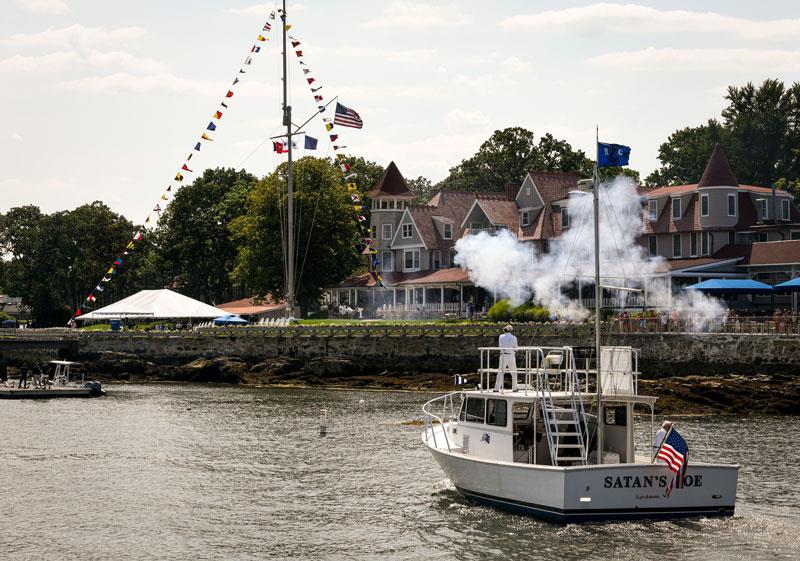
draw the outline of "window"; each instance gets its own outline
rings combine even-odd
[[[440,269],[441,267],[441,251],[437,250],[432,252],[432,261],[431,268],[434,269]]]
[[[565,229],[569,228],[569,216],[568,207],[562,207],[561,210],[561,215],[562,229]]]
[[[374,225],[369,227],[371,228],[369,229],[370,233],[370,237],[373,239],[377,239],[377,226]]]
[[[507,401],[500,399],[487,399],[486,422],[489,425],[504,427],[507,425]]]
[[[404,253],[404,270],[418,270],[420,267],[420,250],[405,250]]]
[[[448,223],[444,223],[446,224],[443,224],[443,238],[446,239],[452,239],[452,224]]]
[[[767,242],[768,240],[768,233],[766,232],[759,232],[757,235],[757,241],[760,242]]]
[[[382,259],[381,264],[382,268],[382,272],[391,272],[394,270],[393,255],[393,251],[382,251]]]
[[[728,210],[728,216],[736,216],[736,204],[737,194],[728,194],[727,198]]]
[[[729,231],[728,234],[728,244],[732,245],[736,243],[736,232],[734,231]]]
[[[468,397],[466,400],[466,405],[462,408],[460,416],[461,421],[480,423],[484,423],[485,409],[485,398]]]
[[[381,236],[383,240],[391,240],[393,232],[392,233],[393,228],[393,224],[382,224],[381,228],[381,232],[382,232]]]
[[[649,236],[649,254],[652,258],[658,255],[657,237],[658,236],[653,235]]]
[[[701,237],[701,255],[708,255],[710,252],[710,240],[709,236],[710,236],[709,232],[702,232]]]
[[[800,240],[800,231],[796,230],[792,230],[794,231],[791,231],[790,238],[792,240]]]
[[[698,245],[697,234],[695,231],[690,234],[690,257],[696,257],[697,255]]]
[[[701,197],[701,216],[704,217],[709,216],[709,198],[708,194],[702,194]]]
[[[476,231],[484,229],[482,223],[478,222],[471,222],[470,225],[470,230]]]
[[[681,235],[679,234],[673,234],[673,257],[678,258],[682,256],[682,252]]]
[[[679,197],[675,197],[671,199],[672,205],[672,220],[680,220],[682,213],[682,201]]]
[[[765,220],[768,218],[767,209],[767,202],[765,198],[756,199],[757,215],[758,220]]]
[[[653,222],[657,220],[657,200],[648,200],[648,215],[649,221]]]
[[[395,209],[395,205],[396,203],[394,199],[393,199],[389,201],[388,208],[391,209]]]
[[[521,214],[521,226],[528,226],[529,224],[529,219],[530,215],[528,211],[523,211]]]
[[[782,199],[781,202],[782,216],[782,220],[787,221],[790,219],[790,201],[787,199]]]
[[[408,239],[412,237],[412,225],[410,224],[403,224],[402,227],[402,236],[404,239]]]

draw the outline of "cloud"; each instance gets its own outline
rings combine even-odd
[[[455,4],[424,3],[401,0],[393,0],[378,18],[365,22],[363,26],[369,28],[400,28],[404,27],[419,28],[446,27],[458,27],[471,24],[474,20],[473,15],[465,13],[464,8]]]
[[[471,112],[465,111],[459,108],[457,108],[450,111],[445,117],[445,123],[448,128],[471,127],[469,128],[484,127],[488,127],[492,121],[481,111],[473,111]]]
[[[510,16],[501,22],[501,26],[508,28],[520,28],[543,31],[599,31],[624,34],[691,33],[733,34],[739,37],[753,39],[794,39],[800,32],[800,19],[756,20],[728,16],[712,12],[700,12],[685,10],[663,10],[635,4],[596,3],[586,6]]]
[[[266,16],[276,8],[275,4],[262,3],[233,8],[228,8],[226,12],[238,15],[255,15]],[[299,4],[291,4],[287,6],[287,12],[290,18],[292,14],[306,11],[308,8],[306,5],[298,3]]]
[[[117,46],[122,42],[138,39],[147,34],[144,29],[137,27],[130,27],[110,29],[103,27],[87,27],[77,24],[68,27],[57,29],[49,28],[42,32],[16,34],[0,38],[0,45],[16,47],[53,48],[89,48],[109,44]]]
[[[81,66],[96,68],[111,67],[145,73],[156,73],[165,72],[168,68],[166,64],[153,59],[141,58],[124,51],[111,51],[105,52],[93,50],[85,51],[59,51],[38,56],[16,55],[0,61],[0,70],[31,73],[42,72],[49,73]]]
[[[70,12],[70,9],[67,3],[63,0],[14,0],[16,5],[23,9],[34,13],[49,14],[60,14]]]
[[[11,138],[13,140],[20,143],[23,143],[24,141],[23,137],[19,134],[19,133],[16,132],[12,133]]]
[[[437,49],[384,49],[369,47],[344,46],[333,49],[334,53],[339,56],[368,60],[376,59],[387,62],[414,64],[427,63],[438,59],[437,54]]]
[[[657,48],[650,47],[642,50],[614,52],[592,57],[584,61],[589,64],[602,67],[629,70],[680,71],[702,71],[732,70],[774,72],[779,71],[800,71],[800,52],[785,50],[766,50],[701,48],[697,49]]]
[[[515,56],[511,56],[501,61],[501,65],[504,69],[512,72],[521,73],[529,71],[531,66],[529,62],[522,60]]]
[[[135,75],[125,72],[119,72],[109,75],[88,77],[70,80],[64,80],[56,83],[56,88],[66,91],[83,93],[102,94],[131,93],[170,93],[214,97],[221,97],[225,92],[227,86],[223,83],[185,78],[168,73],[145,75]],[[236,98],[266,98],[274,96],[272,85],[262,82],[254,81],[241,84],[235,92]]]

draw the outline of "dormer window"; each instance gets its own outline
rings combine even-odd
[[[682,200],[677,197],[672,198],[672,220],[680,220],[682,213]]]
[[[402,227],[402,237],[405,239],[410,239],[412,236],[412,225],[410,224],[403,224]]]
[[[521,226],[528,226],[529,224],[529,219],[530,215],[528,211],[524,211],[520,213]]]
[[[444,223],[443,226],[443,238],[446,239],[452,239],[452,224],[448,223]]]
[[[790,201],[787,199],[782,199],[781,203],[782,215],[782,220],[786,221],[790,221]]]
[[[657,207],[658,201],[654,199],[648,201],[648,215],[649,221],[654,222],[657,220]]]
[[[756,204],[758,216],[758,220],[762,221],[768,219],[767,210],[767,200],[763,198],[758,198],[760,199],[756,199]]]

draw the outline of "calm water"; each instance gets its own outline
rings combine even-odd
[[[741,420],[710,418],[681,419],[681,426],[697,460],[739,461],[742,465],[736,517],[729,519],[557,526],[464,503],[419,442],[419,427],[402,426],[400,422],[418,417],[422,394],[136,385],[109,387],[111,395],[100,400],[0,401],[0,472],[2,476],[0,559],[101,560],[397,559],[402,560],[469,559],[727,559],[800,559],[800,484],[795,474],[800,458],[796,445],[800,418],[760,418]],[[330,410],[330,432],[324,439],[318,436],[318,409]]]

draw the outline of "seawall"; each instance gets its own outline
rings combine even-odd
[[[386,329],[344,331],[306,328],[301,330],[254,330],[238,329],[172,334],[150,333],[83,333],[78,337],[77,351],[73,345],[70,357],[80,361],[91,361],[106,353],[121,353],[163,365],[182,364],[198,358],[237,357],[250,362],[258,362],[279,357],[290,357],[306,360],[328,357],[346,358],[358,364],[363,371],[446,372],[473,372],[478,366],[478,346],[496,346],[496,328],[477,330],[470,333],[431,329],[418,332]],[[646,378],[674,375],[735,373],[741,374],[778,373],[794,375],[800,373],[800,336],[702,333],[690,334],[665,333],[632,333],[603,336],[603,345],[628,345],[640,349],[640,369]],[[593,331],[583,326],[544,326],[519,330],[519,345],[564,346],[593,346]]]

